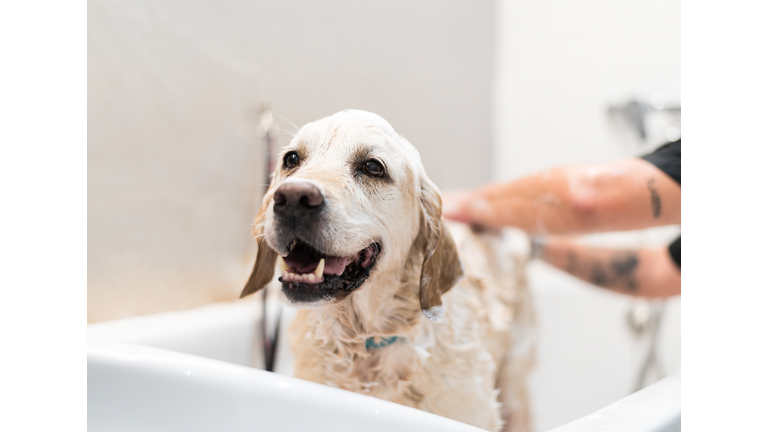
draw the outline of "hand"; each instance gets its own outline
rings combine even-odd
[[[452,191],[442,194],[442,215],[447,219],[469,224],[474,224],[474,219],[470,211],[471,209],[471,203],[473,200],[473,192],[466,190],[459,190],[455,191]]]

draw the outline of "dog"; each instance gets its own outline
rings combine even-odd
[[[260,290],[273,280],[277,268],[283,294],[290,304],[300,309],[289,331],[296,377],[403,404],[489,430],[529,431],[530,423],[525,380],[534,358],[531,332],[533,320],[524,271],[526,257],[521,232],[478,232],[469,226],[442,221],[440,191],[426,175],[418,151],[380,116],[361,110],[346,110],[303,126],[283,151],[255,221],[254,234],[258,247],[256,261],[241,298]]]

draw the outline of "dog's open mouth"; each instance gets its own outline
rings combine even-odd
[[[278,256],[278,261],[283,274],[279,279],[282,283],[283,291],[291,302],[313,302],[321,300],[337,301],[344,298],[360,287],[368,277],[381,251],[380,243],[373,243],[353,255],[342,257],[326,255],[300,240],[295,240],[289,248],[289,254],[284,257]]]

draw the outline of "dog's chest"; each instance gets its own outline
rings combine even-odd
[[[486,326],[467,318],[477,316],[464,309],[468,303],[463,301],[461,308],[455,305],[448,297],[446,303],[449,314],[443,324],[434,324],[425,318],[416,327],[402,332],[403,336],[387,346],[363,351],[364,346],[346,344],[338,337],[328,337],[332,332],[321,333],[311,320],[305,320],[307,313],[298,315],[292,329],[295,337],[292,344],[295,355],[295,373],[296,377],[383,399],[451,418],[494,431],[499,411],[495,392],[496,366],[492,355],[488,352],[485,344],[477,342],[487,340],[487,335],[481,334]]]
[[[401,337],[398,341],[384,347],[369,349],[369,357],[360,357],[355,359],[348,375],[336,377],[341,387],[350,390],[414,407],[418,407],[424,395],[424,388],[428,379],[425,359],[420,356],[410,340]]]

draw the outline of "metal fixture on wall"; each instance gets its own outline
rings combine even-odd
[[[636,299],[630,307],[627,316],[627,323],[639,342],[642,342],[644,338],[647,342],[645,354],[642,359],[636,382],[633,391],[637,391],[659,380],[665,376],[659,363],[657,352],[657,348],[659,332],[659,326],[665,307],[665,301],[657,299]]]
[[[266,160],[266,182],[264,186],[264,195],[267,192],[276,166],[276,162],[275,157],[277,153],[277,135],[279,130],[273,118],[273,113],[268,105],[262,105],[259,117],[259,127],[263,144],[264,144]],[[265,370],[270,371],[274,371],[281,317],[282,315],[282,304],[280,304],[275,321],[274,331],[270,334],[268,327],[269,318],[268,313],[268,299],[269,287],[265,287],[262,291],[262,315],[260,323],[260,329]]]
[[[614,117],[618,117],[624,120],[637,134],[641,140],[645,141],[648,137],[647,118],[650,113],[656,112],[660,112],[679,117],[681,113],[681,108],[679,104],[675,105],[671,105],[667,104],[664,97],[659,94],[653,94],[647,102],[634,99],[622,105],[616,105],[608,107],[608,114]],[[679,138],[680,130],[676,130],[677,138],[674,130],[668,130],[666,135],[668,140],[672,141]]]

